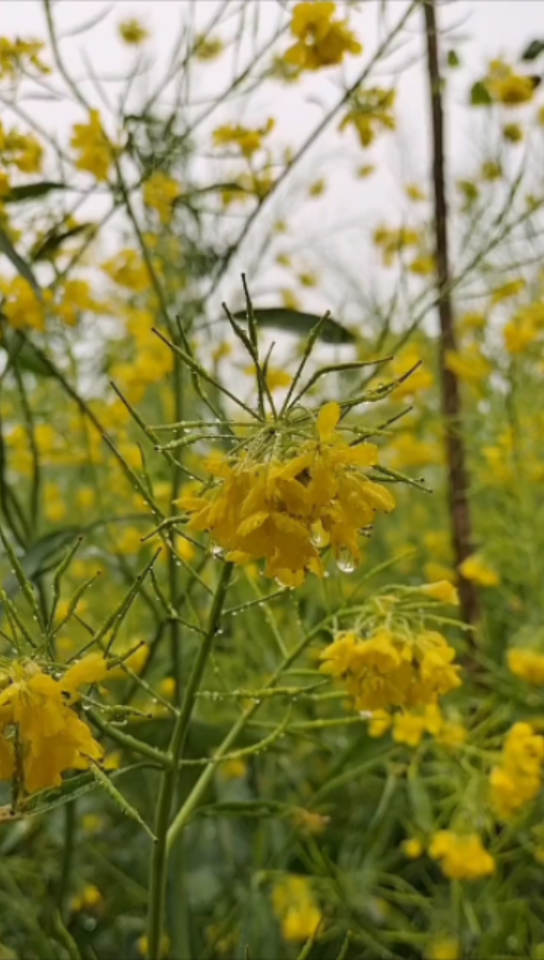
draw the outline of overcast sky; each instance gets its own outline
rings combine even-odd
[[[381,65],[373,82],[398,88],[398,132],[384,135],[376,146],[363,152],[353,131],[338,135],[336,119],[300,167],[299,179],[308,182],[321,176],[328,177],[331,187],[320,202],[317,222],[315,205],[302,213],[294,229],[294,241],[299,247],[317,235],[322,242],[334,235],[330,249],[336,259],[353,259],[354,240],[349,225],[370,233],[379,220],[399,219],[403,183],[425,180],[429,169],[426,78],[422,67],[421,14],[418,10],[410,22],[392,56]],[[487,146],[480,116],[466,108],[467,90],[484,72],[489,58],[503,55],[516,58],[531,39],[544,36],[544,3],[537,0],[462,0],[440,5],[443,48],[455,47],[463,65],[448,77],[448,138],[450,171],[456,176],[468,176],[484,158]],[[60,46],[72,76],[82,79],[89,71],[83,57],[84,50],[96,74],[109,77],[106,88],[113,103],[120,89],[111,76],[125,77],[134,62],[136,51],[121,44],[116,30],[119,22],[135,15],[150,29],[153,38],[148,48],[155,61],[139,91],[159,81],[181,22],[194,14],[198,29],[203,29],[218,7],[217,0],[125,0],[57,0],[53,10],[60,35],[67,34],[107,9],[107,17],[86,32],[63,39]],[[273,137],[278,150],[297,147],[320,118],[323,110],[338,97],[340,76],[349,80],[361,69],[361,59],[353,60],[341,74],[332,69],[309,75],[298,85],[269,84],[248,102],[242,101],[220,112],[203,130],[204,149],[209,150],[212,129],[229,114],[258,125],[272,115],[278,120]],[[42,3],[37,0],[1,0],[1,34],[46,37],[47,33]],[[83,119],[81,106],[62,100],[22,104],[49,129],[68,135],[72,123]],[[225,87],[232,75],[233,61],[229,53],[213,66],[198,66],[192,79],[191,97],[203,102]],[[365,47],[363,57],[372,56],[382,30],[379,0],[367,0],[350,13],[352,24]],[[246,53],[252,49],[254,26],[262,39],[274,29],[282,12],[276,0],[247,0],[251,13],[247,26]],[[402,17],[407,0],[388,0],[387,20],[390,25]],[[378,163],[378,173],[367,181],[354,179],[355,168],[367,163]],[[240,5],[238,0],[230,0],[231,19],[218,33],[228,39]],[[322,310],[328,295],[326,289],[309,295],[309,307]],[[93,84],[82,84],[86,97],[108,114]],[[219,165],[216,177],[224,179],[229,170]],[[308,253],[306,266],[312,267],[312,255]]]

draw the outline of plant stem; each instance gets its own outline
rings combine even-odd
[[[154,960],[160,958],[166,891],[168,854],[167,841],[172,801],[178,774],[177,767],[182,754],[197,696],[208,659],[211,652],[224,604],[232,571],[232,564],[226,562],[223,567],[210,612],[206,634],[202,641],[185,690],[180,712],[175,725],[169,749],[169,753],[173,766],[163,773],[157,805],[155,828],[157,840],[152,857],[150,879],[150,896],[148,938],[149,956]]]
[[[446,365],[447,352],[456,350],[457,346],[451,294],[448,242],[448,215],[445,186],[444,116],[442,98],[442,81],[440,73],[435,0],[425,0],[424,11],[432,128],[434,216],[438,296],[438,309],[440,325],[439,362],[442,393],[442,412],[444,417],[449,489],[450,518],[455,561],[458,567],[472,552],[472,535],[470,507],[468,497],[469,482],[466,465],[466,454],[461,429],[462,406],[458,377]],[[459,575],[459,590],[462,616],[467,623],[475,625],[479,615],[478,597],[474,584]]]

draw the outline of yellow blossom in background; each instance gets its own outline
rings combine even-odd
[[[410,344],[395,356],[391,364],[391,369],[395,378],[407,377],[395,389],[395,399],[403,399],[430,389],[434,385],[435,379],[433,373],[422,361],[422,350],[415,344]],[[410,375],[406,376],[411,371]]]
[[[11,779],[15,768],[14,741],[6,736],[6,729],[16,724],[21,749],[25,789],[30,793],[52,786],[59,786],[62,781],[62,773],[69,769],[87,769],[92,760],[101,760],[104,750],[94,739],[88,725],[77,716],[70,706],[78,699],[78,690],[81,686],[99,682],[107,675],[107,665],[102,655],[91,653],[70,667],[60,680],[56,680],[31,662],[14,664],[9,673],[10,683],[0,694],[0,779]]]
[[[426,951],[425,956],[426,960],[457,960],[461,957],[460,950],[460,944],[456,939],[449,937],[441,937],[433,940],[429,945]]]
[[[341,130],[350,125],[355,128],[362,146],[367,148],[375,139],[379,129],[394,130],[396,126],[393,110],[396,94],[395,90],[384,90],[380,88],[363,89],[355,93],[349,101],[350,108],[340,124],[339,129]]]
[[[487,161],[482,165],[481,174],[483,179],[489,182],[493,182],[503,177],[504,173],[503,169],[500,163],[495,161]]]
[[[436,261],[435,257],[431,255],[422,254],[413,259],[408,266],[410,272],[420,276],[427,276],[436,272]]]
[[[223,41],[219,38],[206,37],[201,35],[196,37],[195,46],[195,55],[197,60],[205,62],[217,59],[223,52],[225,48]]]
[[[491,292],[491,302],[495,305],[512,298],[524,291],[527,285],[525,279],[519,278],[500,285]]]
[[[12,165],[24,173],[40,173],[43,165],[44,148],[41,142],[32,134],[22,134],[16,129],[5,132],[0,121],[0,156],[3,165]]]
[[[428,596],[439,601],[455,605],[459,605],[459,595],[455,586],[449,580],[441,580],[436,582],[422,585],[419,589]]]
[[[537,796],[542,786],[542,769],[544,761],[544,737],[535,734],[533,727],[529,723],[519,722],[510,729],[504,743],[501,759],[501,764],[493,769],[490,776],[491,803],[500,818],[507,819]]]
[[[287,877],[274,887],[272,899],[275,913],[281,924],[282,936],[287,942],[294,943],[303,942],[314,936],[323,919],[322,913],[315,898],[310,879],[306,877],[293,875]]]
[[[130,19],[119,24],[119,33],[124,42],[130,45],[140,45],[149,38],[149,31],[143,26],[141,22],[136,19]]]
[[[390,729],[393,723],[393,717],[387,710],[379,709],[372,712],[369,722],[368,730],[369,734],[372,738],[380,738],[386,734]]]
[[[244,157],[249,158],[255,153],[263,147],[263,139],[274,129],[275,123],[274,118],[269,118],[263,127],[255,129],[247,128],[240,125],[227,125],[220,127],[215,130],[213,135],[215,145],[219,147],[224,146],[234,146],[238,148]]]
[[[171,219],[175,202],[181,195],[182,191],[180,185],[173,179],[161,171],[157,171],[144,183],[143,190],[143,198],[146,206],[157,211],[161,223],[168,224]]]
[[[23,69],[27,70],[29,65],[34,67],[39,74],[47,74],[51,72],[50,68],[41,60],[40,55],[46,45],[39,40],[17,38],[13,41],[7,37],[0,37],[0,80],[7,79],[13,80],[20,74]]]
[[[70,909],[74,912],[79,912],[95,908],[102,903],[103,897],[99,889],[95,885],[87,884],[81,893],[70,900]]]
[[[407,228],[391,229],[383,226],[376,229],[373,236],[374,243],[382,252],[384,266],[392,266],[396,258],[405,248],[419,245],[421,241],[421,235],[418,230]]]
[[[226,780],[240,779],[246,776],[248,769],[247,762],[242,758],[233,758],[220,764],[219,771],[221,777]]]
[[[280,290],[281,299],[283,306],[287,309],[299,311],[301,308],[301,304],[295,293],[293,291],[286,288]]]
[[[544,685],[544,655],[535,650],[522,648],[513,648],[507,652],[507,662],[509,670],[516,676],[525,681],[536,686],[540,686]]]
[[[402,845],[402,850],[406,857],[410,859],[417,859],[423,855],[424,851],[424,846],[422,842],[419,838],[413,837],[405,840]]]
[[[71,147],[79,154],[75,161],[75,166],[79,169],[93,174],[98,181],[107,181],[113,160],[113,149],[102,126],[100,112],[93,108],[89,114],[89,121],[85,124],[74,124]]]
[[[507,107],[513,107],[527,103],[533,99],[535,91],[535,83],[531,77],[518,74],[507,64],[499,60],[495,60],[490,63],[489,71],[483,82],[491,98]]]
[[[474,833],[464,834],[459,834],[449,830],[442,830],[434,834],[428,850],[430,856],[439,862],[444,875],[450,879],[469,880],[474,880],[493,874],[496,868],[495,862],[492,856],[486,851],[478,834]]]
[[[111,259],[102,264],[102,269],[114,282],[136,293],[142,293],[149,289],[150,279],[148,270],[139,253],[131,249],[126,249],[120,251]]]
[[[500,578],[496,571],[485,562],[481,555],[477,554],[473,554],[462,562],[459,566],[459,570],[463,577],[481,586],[491,587],[499,584]]]
[[[427,199],[427,195],[425,191],[420,187],[416,184],[408,184],[406,187],[406,194],[408,198],[415,202],[422,202]]]
[[[22,277],[16,276],[8,283],[1,283],[2,291],[7,298],[2,308],[9,324],[16,329],[30,328],[41,332],[45,330],[46,309],[52,297],[43,295],[41,299],[28,281]]]
[[[372,175],[375,171],[375,166],[370,164],[365,164],[367,165],[363,165],[357,169],[356,174],[360,179],[365,179]]]
[[[321,178],[317,180],[310,184],[308,191],[309,196],[313,197],[317,197],[321,196],[325,193],[327,186],[327,181]]]
[[[469,345],[461,350],[447,350],[445,357],[445,365],[448,370],[457,375],[460,380],[473,386],[477,386],[488,379],[492,372],[493,368],[491,362],[482,354],[479,346],[475,343]]]
[[[286,64],[301,71],[306,70],[313,71],[342,63],[346,54],[361,54],[363,47],[349,28],[347,20],[342,21],[334,19],[336,11],[336,3],[325,0],[311,0],[311,2],[300,2],[294,8],[290,27],[292,35],[298,40],[285,53],[283,58]]]

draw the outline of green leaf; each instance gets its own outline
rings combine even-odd
[[[322,320],[322,316],[282,307],[272,307],[268,308],[254,308],[254,314],[256,323],[264,327],[271,327],[302,336],[307,336],[317,324]],[[327,318],[322,324],[319,337],[323,342],[341,344],[353,343],[355,339],[354,335],[346,328],[331,318]],[[247,321],[246,311],[242,310],[233,314],[234,318],[238,320]]]
[[[408,795],[414,819],[418,827],[424,832],[428,834],[432,831],[434,819],[431,800],[423,781],[418,775],[417,767],[411,766],[408,773],[407,782]]]
[[[45,813],[71,802],[80,796],[98,787],[98,781],[92,771],[85,771],[84,773],[71,777],[63,782],[61,786],[40,791],[24,799],[20,805],[19,814],[23,816],[32,816]],[[143,768],[148,765],[141,763],[136,763],[111,773],[111,778],[117,778],[127,773]]]
[[[457,68],[462,64],[457,53],[455,50],[452,49],[448,51],[447,58],[447,63],[450,68]]]
[[[476,106],[488,106],[492,104],[492,99],[484,83],[478,80],[472,87],[470,93],[470,104]]]
[[[35,349],[30,340],[23,339],[18,331],[14,330],[8,326],[6,321],[2,334],[1,345],[7,353],[11,360],[12,364],[20,370],[30,372],[42,377],[49,377],[53,376],[52,370]],[[0,312],[0,319],[6,319]]]
[[[544,51],[544,40],[537,40],[535,39],[529,43],[522,55],[522,61],[532,61],[538,58]]]
[[[53,191],[67,189],[63,183],[51,181],[40,181],[32,183],[26,184],[10,188],[9,193],[1,199],[4,203],[19,202],[42,197]]]
[[[38,284],[30,267],[15,249],[9,237],[0,225],[0,253],[3,253],[11,262],[18,272],[32,287],[40,296],[40,289]]]
[[[32,258],[33,262],[51,257],[66,240],[86,230],[94,225],[87,223],[83,223],[61,232],[54,230],[39,245],[32,253]]]
[[[124,814],[139,824],[153,841],[156,842],[156,838],[150,828],[143,819],[138,811],[133,807],[129,803],[113,784],[111,778],[97,764],[93,763],[91,771],[96,780],[120,808]]]

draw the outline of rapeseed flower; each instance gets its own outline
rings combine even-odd
[[[439,860],[442,871],[449,879],[474,880],[493,874],[496,868],[494,859],[485,849],[479,835],[475,833],[459,834],[449,830],[442,830],[434,834],[429,849],[429,854],[434,860]]]
[[[283,59],[286,64],[302,71],[309,70],[313,71],[342,63],[346,54],[360,54],[364,49],[348,26],[347,20],[341,21],[333,19],[336,11],[336,4],[327,0],[312,0],[312,2],[301,2],[294,7],[291,25],[291,32],[298,41],[285,52]]]
[[[341,634],[321,654],[323,672],[341,678],[358,711],[381,711],[393,707],[424,707],[437,704],[440,697],[461,685],[460,668],[454,664],[455,652],[439,632],[426,630],[414,635],[397,633],[383,626],[366,639],[351,631]],[[431,717],[404,721],[406,743],[415,738],[415,727],[423,733]],[[404,728],[401,720],[399,731]]]
[[[220,481],[199,495],[182,496],[176,503],[191,516],[188,527],[191,532],[208,532],[229,561],[243,565],[262,558],[266,561],[265,574],[288,586],[298,586],[303,582],[307,571],[322,575],[320,550],[330,544],[340,569],[350,573],[360,560],[359,532],[371,528],[377,511],[389,512],[396,504],[390,490],[368,478],[367,470],[378,463],[378,448],[366,442],[352,447],[335,431],[342,412],[337,402],[322,407],[317,422],[318,439],[302,441],[295,454],[281,458],[274,455],[269,459],[244,456],[231,464],[226,460],[208,460],[207,471]]]
[[[102,654],[89,654],[67,670],[59,680],[44,672],[35,662],[17,663],[4,675],[5,686],[0,695],[0,779],[11,779],[16,769],[16,750],[20,750],[25,789],[30,793],[49,787],[60,786],[63,773],[69,769],[87,769],[91,761],[101,760],[104,751],[94,738],[88,725],[76,715],[72,707],[79,698],[78,690],[81,686],[102,681],[108,672],[106,662]],[[18,731],[15,741],[7,735],[6,730],[15,725]]]
[[[79,169],[93,174],[98,181],[107,181],[113,157],[112,152],[112,147],[103,128],[99,110],[90,110],[88,124],[74,124],[71,146],[79,153],[74,165]]]
[[[274,911],[281,923],[282,935],[286,941],[295,943],[307,940],[315,934],[317,929],[322,922],[323,916],[314,896],[310,880],[303,876],[292,876],[287,877],[280,883],[275,886],[273,893],[273,903]]]
[[[509,731],[505,741],[502,753],[501,764],[493,769],[490,776],[491,798],[492,805],[501,819],[507,819],[539,794],[542,784],[542,768],[544,761],[544,737],[536,735],[532,726],[524,722],[518,722]]]
[[[513,648],[507,652],[507,662],[509,670],[516,676],[530,684],[537,686],[544,686],[544,654],[538,652],[538,651],[526,648]]]

